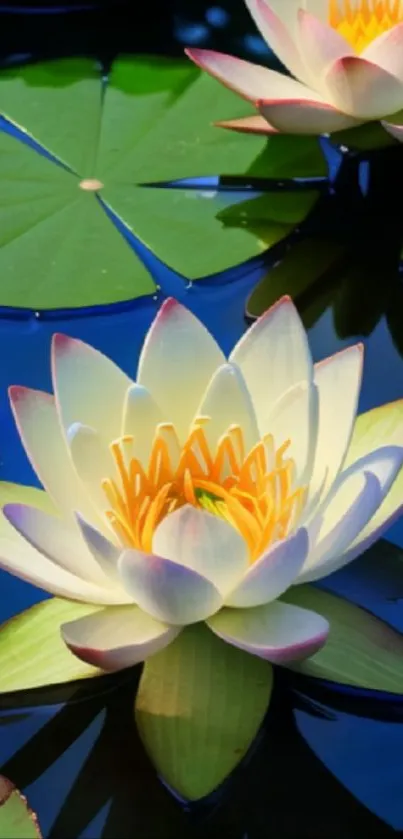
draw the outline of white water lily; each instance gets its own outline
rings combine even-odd
[[[384,120],[385,129],[390,130],[390,123],[400,122],[399,113],[403,108],[403,0],[244,0],[263,37],[293,77],[212,50],[188,49],[187,54],[195,63],[246,99],[257,105],[260,115],[217,123],[223,127],[253,133],[283,133],[312,134],[331,133],[357,126],[367,121]]]
[[[0,566],[53,594],[90,603],[89,614],[62,626],[63,639],[77,656],[108,671],[130,666],[169,644],[186,625],[205,620],[212,631],[227,642],[274,662],[286,662],[313,654],[326,640],[329,624],[318,614],[281,602],[281,595],[292,585],[321,578],[351,561],[373,542],[397,514],[401,501],[391,487],[403,464],[403,404],[398,402],[370,413],[360,436],[354,432],[364,348],[355,345],[314,366],[303,326],[290,298],[283,299],[260,318],[239,342],[227,360],[208,330],[183,306],[170,299],[161,308],[145,339],[135,382],[98,351],[80,341],[60,335],[54,337],[52,355],[54,396],[22,387],[11,387],[11,404],[25,450],[46,492],[41,509],[21,503],[6,504],[0,530]]]

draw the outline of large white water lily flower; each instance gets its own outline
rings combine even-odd
[[[387,118],[386,128],[403,106],[403,0],[244,0],[261,34],[293,77],[214,51],[188,48],[187,53],[195,63],[258,107],[261,115],[219,123],[224,127],[255,133],[269,133],[276,131],[284,133],[313,134],[330,133],[356,126],[363,122]]]
[[[98,351],[80,341],[59,335],[54,336],[52,358],[54,396],[20,387],[11,387],[11,403],[21,438],[35,471],[58,510],[59,516],[24,504],[6,504],[0,532],[0,566],[58,596],[99,605],[99,610],[61,627],[64,640],[75,655],[108,671],[130,666],[169,644],[186,625],[205,620],[212,631],[227,642],[269,660],[282,663],[312,654],[325,642],[329,626],[321,616],[278,600],[292,584],[321,578],[349,562],[375,540],[396,513],[399,501],[389,492],[403,461],[403,423],[395,424],[395,405],[381,409],[383,415],[351,446],[362,370],[363,348],[358,344],[313,366],[304,328],[290,299],[284,298],[255,323],[226,359],[208,330],[184,307],[171,299],[162,306],[144,341],[135,383]]]

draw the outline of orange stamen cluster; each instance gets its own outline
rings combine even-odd
[[[401,0],[329,0],[329,24],[349,42],[356,52],[360,53],[377,37],[403,21],[403,10]]]
[[[299,519],[305,501],[306,491],[304,487],[294,488],[294,462],[285,456],[290,440],[275,451],[273,438],[269,434],[249,452],[245,454],[243,434],[239,426],[232,426],[220,439],[213,454],[210,449],[204,427],[207,418],[199,418],[181,450],[173,426],[167,423],[157,427],[147,468],[138,459],[130,455],[133,437],[124,437],[110,446],[117,470],[117,479],[104,479],[102,485],[110,506],[106,514],[120,542],[146,552],[151,552],[153,535],[157,526],[165,516],[187,503],[204,509],[227,520],[242,536],[247,544],[251,561],[255,560],[270,543],[287,537]]]

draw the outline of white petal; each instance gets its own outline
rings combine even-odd
[[[370,44],[362,54],[365,59],[378,65],[401,80],[403,80],[403,23],[400,23],[387,31],[374,40]]]
[[[312,380],[313,368],[311,356],[305,331],[298,314],[290,298],[286,297],[279,301],[261,317],[254,324],[239,341],[232,353],[229,360],[240,367],[253,401],[258,420],[259,426],[279,398],[292,386],[301,382]]]
[[[119,582],[118,565],[118,561],[119,557],[122,552],[121,548],[114,545],[98,530],[91,525],[78,513],[76,513],[76,520],[88,549],[97,563],[104,573],[115,583]]]
[[[284,395],[279,398],[265,421],[261,420],[261,430],[263,434],[272,434],[274,439],[275,447],[278,448],[288,440],[291,441],[286,455],[294,460],[296,469],[295,483],[303,483],[310,478],[312,463],[315,452],[318,427],[318,393],[315,385],[305,381],[291,387]]]
[[[222,606],[222,598],[216,587],[207,579],[194,571],[168,559],[154,555],[145,554],[132,550],[124,551],[119,561],[119,571],[124,587],[142,609],[157,619],[178,625],[183,625],[198,622],[215,613]]]
[[[246,571],[248,566],[248,556],[247,547],[242,537],[231,525],[222,519],[205,511],[186,505],[163,519],[156,530],[153,540],[153,551],[158,555],[171,560],[197,572],[209,580],[224,594],[232,588]]]
[[[306,658],[318,650],[326,641],[329,629],[328,622],[317,613],[277,601],[269,604],[251,609],[224,609],[207,621],[213,632],[225,641],[259,657],[281,664]]]
[[[124,408],[122,435],[128,435],[133,437],[132,452],[132,456],[140,460],[144,466],[148,463],[156,428],[159,424],[163,423],[165,419],[159,407],[151,395],[146,388],[138,384],[133,384],[127,392]]]
[[[344,553],[374,514],[387,494],[403,463],[403,448],[389,446],[378,450],[361,459],[339,476],[323,509],[319,514],[322,522],[316,544],[311,550],[306,564],[299,577],[298,582],[312,581],[328,575],[345,564],[342,559]]]
[[[142,350],[138,370],[138,382],[147,388],[161,409],[168,422],[174,423],[177,433],[181,439],[187,436],[190,424],[204,391],[216,368],[226,361],[223,354],[209,332],[193,314],[176,301],[168,300],[163,305],[149,331]]]
[[[31,464],[41,482],[59,509],[65,513],[70,514],[75,506],[90,520],[94,519],[95,511],[75,471],[64,437],[63,437],[53,396],[23,387],[11,387],[10,392],[11,405],[19,433]]]
[[[332,486],[341,469],[350,443],[357,411],[362,377],[363,361],[363,345],[358,344],[340,352],[315,365],[314,375],[319,397],[319,411],[317,445],[309,492],[309,501],[317,496],[318,491],[322,488],[321,496]]]
[[[264,39],[279,59],[295,77],[309,84],[311,76],[307,71],[299,51],[297,44],[291,35],[289,29],[278,14],[274,12],[270,5],[263,0],[245,0],[246,5]]]
[[[232,364],[224,364],[216,370],[197,409],[195,417],[210,417],[209,421],[203,426],[211,452],[214,453],[218,442],[222,435],[228,432],[229,428],[234,425],[239,426],[242,430],[245,449],[246,453],[251,450],[260,439],[257,421],[251,397],[239,368]]]
[[[56,564],[86,581],[95,583],[108,588],[108,580],[88,550],[77,529],[64,521],[43,511],[25,504],[17,504],[13,503],[4,505],[3,512],[6,518],[27,541],[41,553]]]
[[[121,428],[123,406],[126,392],[132,381],[110,359],[92,347],[79,340],[58,334],[53,337],[52,350],[52,375],[55,394],[63,425],[66,430],[74,423],[78,422],[96,428],[106,443],[119,436]]]
[[[260,99],[264,99],[269,97],[282,99],[287,98],[310,99],[315,98],[312,89],[286,75],[223,53],[210,50],[192,48],[186,50],[188,57],[198,66],[249,101],[255,102]]]
[[[106,443],[93,428],[75,422],[68,430],[67,437],[70,448],[71,455],[76,471],[79,476],[94,507],[101,518],[97,521],[97,525],[105,534],[109,531],[103,516],[104,512],[110,507],[109,503],[102,487],[102,480],[116,477],[115,465],[108,447]],[[82,512],[79,506],[75,503],[75,508]]]
[[[230,130],[233,130],[242,133],[246,133],[268,135],[278,133],[276,129],[268,124],[264,117],[258,114],[255,114],[250,116],[236,119],[226,120],[221,120],[214,123],[215,126]]]
[[[245,576],[232,592],[225,599],[225,605],[242,608],[247,608],[261,605],[276,599],[287,590],[294,581],[301,569],[307,556],[309,545],[307,530],[300,529],[295,535],[286,540],[277,543],[269,549],[266,553],[250,566]]]
[[[285,100],[259,100],[258,105],[260,112],[267,121],[268,125],[272,128],[282,133],[315,135],[325,133],[332,133],[360,125],[362,123],[353,117],[345,115],[331,105],[315,101],[294,100],[289,99]]]
[[[116,671],[135,665],[167,646],[180,633],[180,628],[158,622],[135,606],[105,608],[94,614],[62,625],[61,630],[63,639],[69,648],[77,657],[106,671]]]
[[[355,51],[341,35],[329,25],[320,21],[317,17],[306,10],[300,9],[298,14],[299,28],[299,35],[298,44],[306,66],[310,70],[320,89],[320,83],[326,71],[333,62],[342,57],[355,55]]]
[[[377,65],[358,56],[352,56],[339,59],[332,64],[325,77],[326,86],[332,103],[341,110],[359,119],[371,119],[381,118],[399,111],[403,106],[403,84],[394,76]]]

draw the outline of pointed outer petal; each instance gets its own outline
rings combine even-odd
[[[294,41],[288,28],[282,20],[264,0],[245,0],[246,5],[257,26],[268,45],[293,76],[309,84],[311,79],[311,74],[308,72],[300,53],[299,47],[299,43]]]
[[[281,100],[258,100],[257,105],[260,112],[270,125],[274,127],[279,132],[284,133],[309,135],[325,133],[331,133],[360,125],[360,121],[339,111],[331,105],[315,101],[306,101],[295,99]]]
[[[309,554],[307,563],[298,578],[298,582],[312,581],[328,575],[346,564],[342,559],[343,555],[375,513],[391,487],[403,463],[403,448],[389,446],[380,449],[359,460],[340,475],[321,513],[322,523],[316,542]]]
[[[323,617],[313,612],[277,601],[266,605],[244,610],[224,608],[217,614],[207,620],[207,624],[213,632],[225,641],[237,647],[274,663],[282,664],[303,659],[313,654],[325,643],[329,630],[329,624]]]
[[[325,81],[330,99],[334,105],[342,111],[359,119],[371,119],[381,118],[398,111],[403,108],[403,83],[394,76],[375,64],[368,61],[358,56],[339,59],[333,63],[326,74]]]
[[[211,50],[194,48],[185,50],[190,59],[203,70],[208,72],[222,83],[249,101],[255,102],[259,99],[270,96],[281,99],[286,98],[310,99],[315,98],[314,92],[303,84],[283,74],[229,55]]]
[[[52,342],[52,375],[54,390],[61,419],[65,430],[77,422],[96,428],[107,443],[120,435],[123,406],[126,392],[132,381],[111,360],[94,348],[79,340],[56,334]]]
[[[22,387],[12,386],[9,391],[11,406],[21,439],[31,464],[42,484],[62,512],[70,514],[74,506],[78,507],[89,520],[94,520],[95,511],[76,473],[64,438],[61,430],[54,397],[48,394]]]
[[[231,355],[229,361],[240,368],[253,401],[259,425],[265,420],[270,409],[285,391],[303,381],[311,381],[313,376],[312,360],[305,331],[296,309],[289,297],[283,297],[261,317],[253,325],[238,342]]]
[[[290,445],[286,452],[286,456],[294,460],[296,471],[294,484],[301,484],[310,478],[313,460],[315,453],[318,428],[318,393],[315,385],[305,381],[293,386],[283,395],[279,398],[268,416],[267,420],[261,421],[261,433],[273,435],[275,447],[279,448],[285,441],[290,440]]]
[[[105,587],[109,587],[109,581],[89,551],[81,537],[80,532],[74,525],[70,525],[64,521],[43,511],[25,504],[6,504],[3,509],[5,517],[29,544],[54,563],[87,582],[92,582]]]
[[[136,606],[123,606],[106,608],[93,614],[62,625],[61,630],[63,639],[70,650],[80,659],[105,671],[116,671],[130,667],[144,660],[170,644],[179,633],[181,628],[162,623],[154,619]]]
[[[76,512],[76,520],[81,532],[82,537],[93,557],[106,576],[116,583],[120,581],[117,564],[119,557],[122,552],[122,549],[113,544],[98,530],[88,523],[80,514]]]
[[[202,425],[211,451],[214,452],[221,436],[226,433],[231,426],[236,425],[242,428],[245,452],[250,451],[260,439],[259,431],[256,416],[251,397],[240,369],[234,364],[227,363],[217,369],[209,383],[196,413],[195,417],[209,417],[209,421]]]
[[[232,130],[242,133],[262,134],[265,135],[276,134],[279,132],[273,126],[269,125],[265,118],[260,115],[254,115],[252,116],[230,120],[226,120],[215,122],[214,125],[225,129]]]
[[[355,51],[346,40],[334,29],[328,24],[324,23],[308,11],[301,8],[298,12],[298,43],[301,55],[306,67],[316,82],[317,86],[321,89],[321,80],[331,64],[342,57],[355,56]]]
[[[156,619],[179,625],[185,625],[198,622],[215,613],[222,606],[222,598],[216,587],[208,580],[193,570],[165,558],[154,555],[144,554],[134,550],[127,550],[121,556],[118,563],[121,580],[126,590],[141,608]]]
[[[192,418],[207,385],[216,368],[225,362],[225,358],[214,339],[205,327],[190,311],[173,299],[168,299],[162,306],[149,331],[143,346],[139,362],[137,380],[148,389],[162,410],[168,422],[173,422],[180,438],[186,438]]]
[[[351,443],[346,459],[346,466],[350,465],[383,442],[396,445],[403,446],[403,399],[371,410],[361,415],[357,418]],[[402,514],[403,490],[403,469],[401,469],[391,488],[372,518],[344,553],[341,558],[343,566],[357,557],[370,547],[391,525]]]
[[[309,489],[308,504],[316,497],[318,502],[333,484],[342,467],[350,443],[357,411],[363,370],[364,348],[362,344],[357,344],[333,355],[314,366],[314,377],[318,392],[319,404],[318,430],[316,451]],[[318,498],[318,492],[322,486],[322,490]]]
[[[202,510],[186,505],[165,518],[157,528],[153,540],[153,551],[157,554],[195,571],[213,583],[224,596],[241,578],[248,568],[248,553],[245,541],[231,525],[219,517]]]
[[[123,413],[123,419],[122,436],[128,435],[133,437],[132,450],[132,456],[140,460],[143,465],[148,463],[156,428],[159,424],[163,423],[165,419],[159,407],[147,389],[141,385],[134,383],[127,391]]]
[[[309,545],[308,532],[301,528],[297,533],[288,539],[276,544],[254,563],[249,568],[244,578],[225,600],[225,605],[240,608],[246,608],[258,606],[273,601],[286,591],[294,581],[301,569],[307,556]]]
[[[403,125],[396,125],[382,120],[382,125],[385,130],[397,140],[400,142],[403,142]]]
[[[400,23],[384,33],[374,40],[370,44],[362,54],[363,58],[378,65],[401,80],[403,82],[403,23]]]
[[[67,431],[67,439],[70,447],[71,457],[76,470],[99,516],[96,526],[100,528],[105,534],[109,533],[109,529],[102,517],[105,510],[109,509],[109,503],[102,487],[103,479],[116,477],[116,467],[107,445],[93,428],[75,422]],[[73,506],[83,512],[76,502]]]

